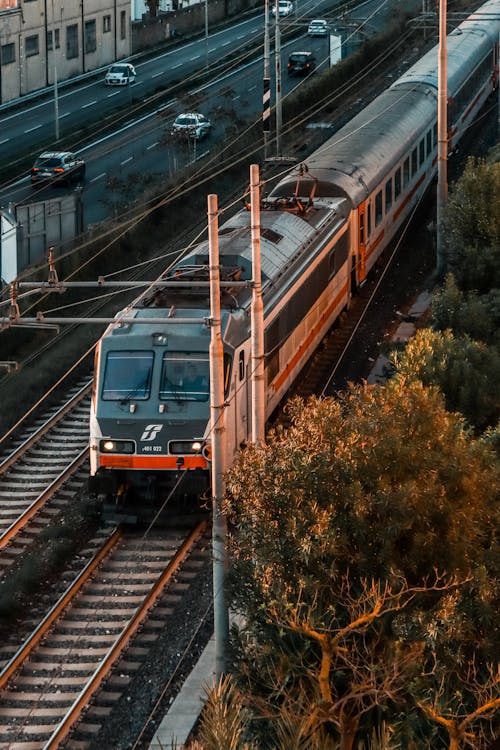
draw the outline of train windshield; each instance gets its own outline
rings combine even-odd
[[[150,351],[118,351],[107,353],[102,392],[102,399],[123,401],[132,400],[147,400],[150,395],[154,353]]]
[[[181,400],[208,401],[209,395],[209,359],[201,355],[188,355],[181,353],[167,352],[163,357],[160,387],[160,400]]]

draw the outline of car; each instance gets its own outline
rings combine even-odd
[[[315,70],[316,64],[316,60],[313,54],[308,51],[299,51],[289,54],[287,69],[289,75],[309,75]]]
[[[31,170],[31,184],[34,188],[37,184],[49,183],[66,184],[83,181],[85,176],[86,166],[84,160],[71,152],[43,152],[37,159]]]
[[[114,63],[108,70],[105,77],[105,84],[109,86],[124,86],[133,83],[136,78],[136,72],[134,66],[129,63]]]
[[[181,113],[175,120],[171,129],[171,135],[179,137],[183,137],[195,139],[200,139],[208,135],[211,128],[211,123],[202,113]]]
[[[293,3],[289,0],[278,0],[278,17],[286,17],[292,14],[294,9]],[[272,8],[272,12],[273,16],[276,16],[276,3]]]
[[[323,19],[312,19],[309,25],[307,32],[309,36],[326,36],[329,30],[329,26],[327,21]]]

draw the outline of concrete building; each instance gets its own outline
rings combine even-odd
[[[61,81],[106,65],[131,54],[131,5],[130,0],[0,0],[0,104],[53,84],[55,76]]]

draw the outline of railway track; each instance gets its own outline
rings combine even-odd
[[[17,437],[13,448],[0,459],[0,576],[13,562],[17,561],[36,536],[50,520],[62,513],[81,486],[88,473],[88,420],[91,383],[87,380],[69,391],[62,404],[40,418]]]
[[[176,606],[183,599],[201,567],[211,564],[205,521],[187,530],[163,530],[145,537],[116,530],[110,536],[0,673],[0,749],[33,750],[55,748],[63,745],[71,750],[78,750],[87,746],[90,738],[95,737],[128,686],[132,675],[141,669],[161,631],[171,623],[174,628]]]

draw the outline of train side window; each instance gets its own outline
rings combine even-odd
[[[379,191],[375,198],[375,224],[376,226],[382,221],[383,212],[382,191]]]
[[[365,226],[364,219],[365,221],[364,212],[360,211],[359,218],[359,242],[362,246],[365,242]]]
[[[240,382],[244,380],[245,372],[245,360],[244,351],[241,351],[239,355],[239,380]]]
[[[224,391],[226,398],[229,393],[232,364],[232,357],[228,353],[224,352]]]
[[[438,127],[437,122],[436,122],[433,127],[433,146],[436,147],[437,147],[438,143]]]
[[[432,151],[432,132],[433,131],[429,130],[426,136],[426,151],[427,157],[429,157]]]
[[[410,168],[409,157],[407,157],[404,162],[403,167],[403,187],[406,187],[408,185],[410,177]]]
[[[401,192],[401,167],[399,167],[396,171],[394,177],[394,197],[395,201],[397,200]]]
[[[335,247],[330,253],[328,258],[329,268],[329,279],[331,279],[335,274],[336,270],[335,261],[336,256]]]
[[[367,239],[370,237],[371,233],[371,225],[372,207],[371,202],[366,205],[366,217],[367,235]]]
[[[417,172],[418,160],[417,148],[416,148],[412,151],[411,158],[411,173],[412,179]]]
[[[269,386],[279,372],[279,349],[276,349],[274,352],[266,357],[267,383]]]
[[[392,178],[386,182],[385,189],[385,209],[386,213],[388,213],[392,205]]]
[[[419,166],[422,166],[425,160],[425,141],[426,140],[422,139],[419,145]]]

